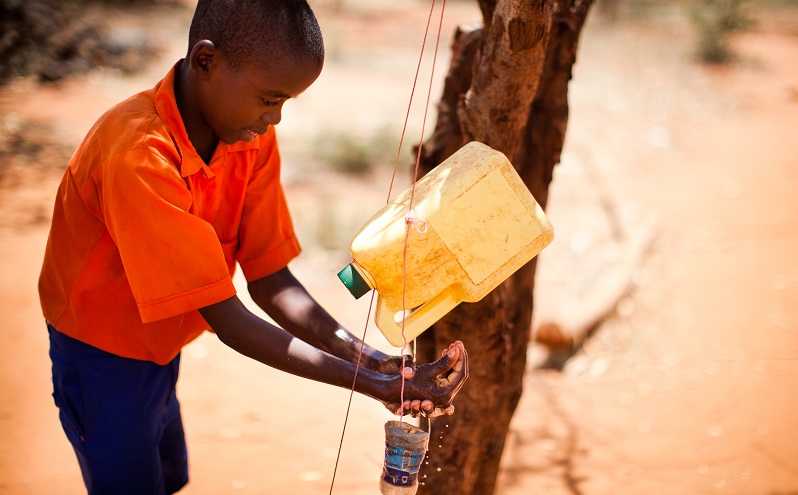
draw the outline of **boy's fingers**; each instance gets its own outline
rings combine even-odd
[[[432,410],[423,409],[422,414],[427,417],[437,417],[445,415],[450,415],[454,413],[454,406],[455,405],[451,404],[444,408],[436,407],[432,407]]]
[[[434,376],[438,376],[444,374],[451,369],[457,361],[459,356],[459,349],[455,347],[446,350],[440,359],[436,361],[433,365]]]
[[[467,353],[464,346],[462,342],[458,342],[459,357],[458,361],[454,364],[453,369],[453,373],[462,374],[467,374],[467,368],[468,364]]]
[[[442,354],[441,355],[442,357],[446,355],[449,351],[450,350],[456,347],[462,346],[462,342],[460,341],[456,341],[448,346],[447,348],[442,350]]]
[[[459,353],[459,358],[454,364],[448,375],[442,378],[439,383],[441,386],[450,387],[455,387],[458,391],[468,374],[468,360],[466,351],[462,343],[458,341],[457,346]]]
[[[462,342],[458,342],[459,346],[460,358],[456,364],[453,373],[450,373],[449,380],[459,391],[468,376],[468,359],[467,352]]]
[[[402,411],[402,406],[398,404],[392,403],[384,403],[384,405],[392,414],[397,415],[401,415]]]

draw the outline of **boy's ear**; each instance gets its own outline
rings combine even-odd
[[[221,54],[211,40],[201,40],[195,44],[190,53],[189,58],[189,63],[193,73],[201,79],[207,79],[214,66],[219,61],[215,59]]]

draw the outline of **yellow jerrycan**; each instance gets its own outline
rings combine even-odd
[[[479,142],[470,142],[417,182],[410,210],[411,188],[403,192],[370,219],[356,235],[351,245],[352,262],[337,275],[356,299],[375,288],[378,294],[374,323],[393,346],[401,347],[428,328],[461,302],[477,302],[545,248],[553,240],[553,229],[541,208],[504,155]]]

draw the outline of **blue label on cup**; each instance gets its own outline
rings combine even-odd
[[[407,450],[386,444],[385,457],[385,466],[396,470],[417,473],[420,469],[421,463],[426,454],[426,450]]]
[[[383,470],[383,475],[382,477],[384,481],[392,485],[401,487],[414,486],[417,482],[418,472],[412,472],[414,473],[395,469],[385,466]]]

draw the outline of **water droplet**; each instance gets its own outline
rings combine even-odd
[[[714,426],[710,427],[707,433],[710,437],[712,437],[716,438],[720,437],[723,432],[723,427],[719,425],[712,425]]]
[[[427,478],[427,475],[425,474],[421,477],[423,478]]]
[[[441,472],[442,469],[440,467],[436,469],[437,472]]]
[[[697,472],[699,475],[703,475],[708,473],[709,471],[709,466],[705,465],[702,465],[698,467]]]
[[[437,447],[442,448],[442,445],[438,444],[440,445]]]
[[[743,480],[749,480],[751,477],[751,471],[747,469],[744,469],[740,474],[740,478]]]
[[[427,461],[426,460],[425,465],[429,465],[429,462]]]
[[[242,480],[239,480],[235,479],[237,480],[232,480],[231,484],[234,489],[237,490],[241,490],[245,488],[246,486],[246,482]]]
[[[721,479],[722,480],[718,480],[715,484],[715,488],[718,489],[723,489],[726,485],[726,481]]]
[[[448,428],[449,426],[450,425],[446,424],[445,427]]]

